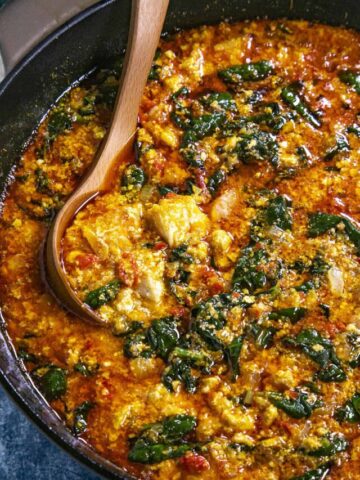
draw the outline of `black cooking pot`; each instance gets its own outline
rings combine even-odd
[[[96,66],[103,63],[117,55],[124,49],[128,32],[131,0],[104,0],[84,12],[59,29],[34,49],[0,85],[0,195],[4,195],[11,172],[33,130],[53,103],[67,87]],[[175,0],[171,0],[165,30],[171,31],[178,27],[187,28],[206,23],[215,23],[225,19],[236,20],[259,17],[282,18],[300,18],[332,24],[360,28],[360,8],[357,0]],[[73,437],[36,389],[15,354],[6,330],[6,319],[0,317],[0,380],[22,409],[54,440],[77,458],[107,478],[116,479],[132,478],[96,453],[80,440]]]

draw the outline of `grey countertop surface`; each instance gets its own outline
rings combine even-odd
[[[0,480],[100,480],[100,477],[92,473],[85,467],[80,464],[45,436],[25,415],[12,401],[0,386]]]

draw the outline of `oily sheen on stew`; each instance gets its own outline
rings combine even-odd
[[[107,458],[142,479],[356,480],[360,470],[360,152],[360,35],[354,31],[299,21],[255,21],[202,27],[162,38],[142,100],[134,153],[114,169],[112,190],[93,201],[74,218],[63,239],[62,253],[68,281],[81,300],[105,319],[107,329],[91,326],[63,311],[42,285],[38,256],[50,220],[79,182],[105,134],[117,88],[120,64],[104,69],[72,89],[49,112],[22,157],[6,197],[1,218],[1,305],[15,349],[40,390],[71,430]]]

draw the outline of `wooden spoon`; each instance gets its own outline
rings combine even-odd
[[[45,248],[45,270],[48,282],[53,292],[59,301],[72,312],[82,318],[100,324],[105,324],[101,318],[78,298],[68,282],[63,266],[61,255],[62,240],[66,229],[78,211],[100,193],[107,190],[109,181],[116,159],[127,151],[132,143],[136,129],[138,113],[141,98],[158,44],[168,6],[169,0],[133,0],[129,39],[112,120],[108,133],[98,151],[89,171],[79,187],[68,200],[57,215],[49,231]]]

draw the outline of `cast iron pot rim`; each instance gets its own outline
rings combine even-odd
[[[41,410],[37,411],[34,405],[27,401],[14,383],[0,367],[0,384],[15,403],[38,428],[52,441],[81,464],[105,478],[116,480],[131,480],[135,478],[121,468],[114,464],[98,453],[89,445],[90,453],[92,458],[80,451],[78,447],[71,445],[66,437],[69,435],[74,438],[64,425],[63,430],[59,432],[51,427],[45,419],[45,415]],[[98,2],[82,11],[77,14],[47,36],[36,45],[32,49],[5,77],[0,84],[0,96],[3,95],[11,84],[28,64],[45,48],[62,37],[64,33],[83,21],[109,5],[118,0],[99,0]],[[0,307],[0,330],[7,346],[10,351],[11,363],[15,363],[25,382],[38,394],[39,402],[44,402],[44,405],[51,414],[58,415],[46,401],[33,383],[28,372],[22,364],[16,357],[16,353],[9,335],[6,328],[6,322],[3,316]],[[27,142],[23,145],[23,149],[27,147]],[[9,357],[9,356],[4,350],[4,356]],[[0,344],[0,354],[3,347]],[[80,438],[77,442],[83,442]],[[37,125],[34,129],[36,132]],[[262,18],[261,15],[257,18]]]

